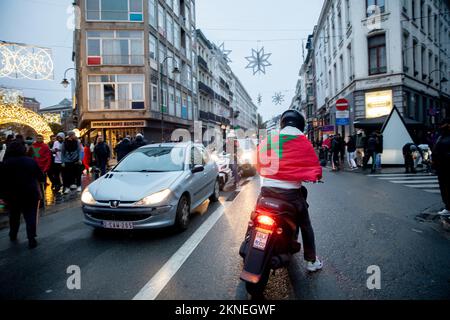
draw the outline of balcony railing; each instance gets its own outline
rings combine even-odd
[[[206,69],[206,70],[210,70],[208,68],[208,65],[206,61],[200,56],[198,56],[198,62],[199,66],[200,66]]]
[[[202,82],[200,81],[198,81],[198,83],[199,91],[203,92],[210,96],[212,98],[214,98],[215,94],[213,90],[208,86]]]
[[[211,121],[215,122],[219,124],[230,125],[230,123],[231,123],[229,119],[215,114],[213,113],[200,110],[199,113],[199,119],[205,121]]]

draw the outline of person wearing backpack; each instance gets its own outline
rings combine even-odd
[[[440,128],[441,135],[437,141],[434,147],[432,155],[432,167],[436,170],[440,187],[442,199],[445,205],[444,209],[437,214],[448,217],[450,216],[450,118],[446,118]]]
[[[96,160],[97,167],[99,167],[102,176],[106,174],[106,170],[107,164],[111,156],[111,152],[109,147],[104,141],[103,137],[100,135],[97,139],[97,143],[94,149],[94,156]]]

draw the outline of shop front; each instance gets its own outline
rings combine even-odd
[[[90,126],[86,133],[81,139],[86,143],[95,143],[98,136],[102,136],[106,142],[111,148],[113,150],[115,146],[119,143],[120,139],[129,136],[133,138],[139,133],[143,134],[144,130],[147,125],[146,120],[132,120],[106,121],[103,120],[99,121],[91,121]],[[115,158],[115,154],[113,153],[112,157]]]

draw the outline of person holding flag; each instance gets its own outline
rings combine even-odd
[[[304,134],[305,124],[305,117],[295,110],[288,110],[282,114],[280,122],[281,131],[277,134],[271,134],[259,145],[258,150],[257,169],[261,177],[261,192],[260,197],[276,198],[293,204],[297,209],[298,224],[301,230],[304,249],[304,257],[307,262],[307,271],[314,272],[322,269],[323,264],[316,255],[315,241],[314,232],[310,221],[306,199],[307,191],[301,182],[319,182],[322,178],[322,169],[315,151],[311,143]]]

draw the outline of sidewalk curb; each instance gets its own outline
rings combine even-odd
[[[67,202],[50,206],[49,208],[44,210],[40,209],[39,210],[39,218],[40,218],[52,215],[57,213],[63,210],[75,208],[81,205],[79,197],[78,199],[74,199]],[[2,215],[4,214],[0,215],[0,230],[4,229],[9,227],[9,220],[8,215]],[[22,215],[21,218],[21,223],[24,222],[23,217]]]

